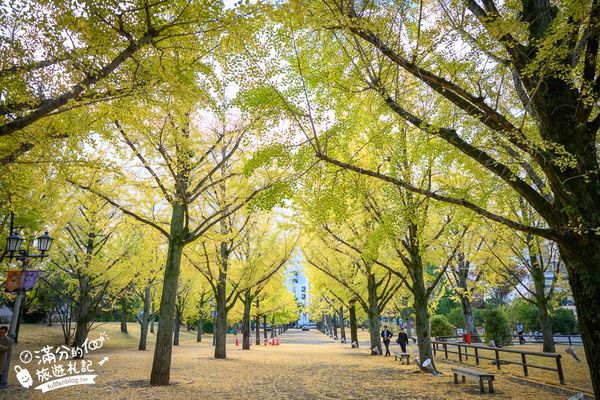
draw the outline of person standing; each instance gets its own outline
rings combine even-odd
[[[402,353],[406,353],[406,347],[408,343],[408,336],[407,334],[402,327],[400,327],[400,331],[399,333],[396,341],[400,346],[402,350]]]
[[[382,337],[386,352],[385,351],[385,356],[387,356],[391,355],[389,350],[389,346],[392,335],[391,331],[388,329],[387,325],[384,325],[384,329],[381,333],[381,337]]]
[[[0,326],[0,388],[4,388],[8,386],[8,368],[9,362],[8,358],[10,354],[10,351],[14,342],[13,339],[7,336],[8,328],[5,326]]]
[[[517,321],[516,328],[519,340],[519,344],[522,345],[525,343],[525,340],[523,336],[524,331],[522,323],[519,321]]]

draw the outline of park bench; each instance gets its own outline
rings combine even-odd
[[[409,353],[395,352],[394,355],[396,362],[399,358],[402,365],[404,361],[405,358],[406,360],[406,365],[409,365],[410,361],[410,355]]]
[[[484,394],[484,381],[488,381],[489,389],[489,394],[494,392],[493,388],[494,374],[488,372],[475,370],[467,368],[451,368],[454,375],[454,383],[458,385],[458,376],[461,376],[461,382],[465,384],[466,376],[474,377],[479,379],[480,392]]]

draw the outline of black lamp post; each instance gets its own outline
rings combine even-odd
[[[13,338],[15,337],[16,327],[21,306],[21,304],[24,292],[23,286],[30,258],[42,258],[47,256],[47,252],[50,248],[53,240],[47,232],[37,238],[34,242],[40,253],[38,254],[31,254],[26,250],[19,250],[24,241],[24,240],[15,230],[7,239],[7,244],[6,249],[9,254],[8,258],[12,260],[13,258],[22,262],[20,279],[13,309],[8,335]]]

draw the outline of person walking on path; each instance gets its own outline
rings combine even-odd
[[[406,353],[406,347],[408,343],[408,336],[407,334],[402,327],[400,327],[400,331],[399,333],[396,341],[400,346],[402,350],[402,353]]]
[[[389,350],[389,346],[392,335],[391,331],[388,329],[387,325],[384,325],[384,329],[381,333],[381,337],[383,338],[383,342],[385,346],[386,352],[385,351],[385,356],[387,356],[391,355]]]
[[[8,330],[6,326],[0,326],[0,388],[4,388],[8,386],[8,368],[9,362],[8,357],[10,353],[11,348],[14,342],[7,334]]]

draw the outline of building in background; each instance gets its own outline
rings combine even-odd
[[[298,320],[296,323],[297,326],[302,326],[310,323],[309,315],[305,311],[309,303],[309,285],[307,277],[304,275],[304,271],[301,262],[301,256],[296,255],[287,269],[286,274],[286,286],[290,292],[292,292],[296,300],[302,308],[300,312]]]

